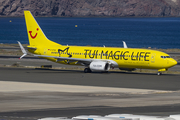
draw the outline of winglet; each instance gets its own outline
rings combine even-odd
[[[17,41],[20,47],[22,52],[23,52],[23,55],[18,59],[20,59],[27,55],[27,53],[23,46],[22,45],[19,41]]]
[[[124,48],[128,48],[125,41],[122,41],[123,43]]]

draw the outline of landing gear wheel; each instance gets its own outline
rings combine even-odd
[[[85,68],[84,71],[84,73],[91,73],[92,71],[91,72],[90,68]]]
[[[158,72],[157,75],[159,76],[163,73],[160,72]]]
[[[88,68],[85,68],[84,71],[84,73],[88,73]]]

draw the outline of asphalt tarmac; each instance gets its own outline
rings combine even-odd
[[[99,72],[89,73],[85,73],[81,70],[63,70],[51,69],[31,68],[16,68],[10,67],[12,68],[6,67],[1,67],[0,69],[1,77],[1,81],[14,81],[25,82],[38,83],[59,84],[77,85],[90,86],[112,87],[127,88],[145,89],[166,90],[180,90],[180,75],[176,74],[164,74],[160,76],[158,76],[154,73],[146,73],[116,72],[103,73]]]
[[[50,117],[71,117],[79,115],[91,114],[100,115],[104,115],[116,113],[123,113],[147,115],[154,115],[167,116],[173,114],[180,114],[180,74],[163,74],[162,76],[158,76],[154,73],[123,72],[118,71],[116,72],[112,71],[108,73],[95,72],[95,73],[85,73],[81,70],[51,69],[29,68],[9,67],[3,67],[3,65],[17,63],[17,59],[0,58],[1,65],[0,70],[0,109],[0,120],[35,120],[39,118]],[[30,65],[50,64],[52,62],[47,62],[42,60],[27,58],[29,59],[20,61],[19,64]],[[64,91],[62,86],[66,87],[67,84],[69,91]],[[104,92],[98,91],[100,88],[104,90]],[[82,91],[77,92],[77,88]],[[25,88],[29,87],[28,90]]]

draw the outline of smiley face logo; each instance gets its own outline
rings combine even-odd
[[[32,39],[35,39],[38,33],[36,33],[33,37],[32,32],[33,31],[29,31],[30,35]],[[39,29],[40,28],[35,29],[38,31]]]

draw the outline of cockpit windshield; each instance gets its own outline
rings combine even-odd
[[[172,58],[169,56],[161,56],[161,58]]]

